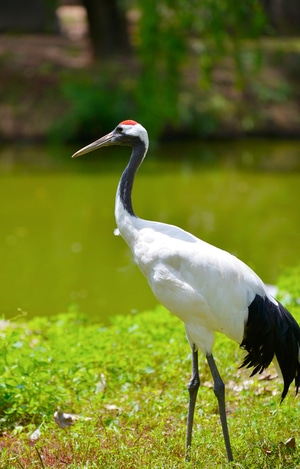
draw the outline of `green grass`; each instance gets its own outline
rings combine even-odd
[[[184,325],[160,306],[152,312],[113,318],[111,326],[105,327],[89,323],[82,315],[72,312],[52,318],[39,318],[26,322],[3,322],[0,332],[1,338],[0,421],[1,427],[0,450],[0,467],[9,469],[20,468],[152,468],[219,468],[228,467],[211,378],[204,357],[200,357],[200,372],[202,383],[199,393],[195,421],[193,446],[191,463],[185,464],[184,459],[185,426],[188,397],[186,385],[190,377],[190,350],[184,335]],[[279,405],[282,386],[273,369],[250,379],[248,370],[239,370],[242,354],[237,345],[221,335],[216,340],[214,355],[226,385],[228,420],[235,461],[229,466],[235,468],[296,468],[300,466],[300,455],[297,448],[299,439],[299,399],[295,399],[292,385],[284,404]],[[282,299],[289,305],[296,318],[300,319],[299,293],[300,287],[300,268],[289,271],[280,281]],[[53,415],[56,409],[77,414],[81,417],[73,426],[62,429],[54,422]],[[36,443],[30,441],[30,436],[38,427],[42,434]],[[296,438],[296,450],[285,444],[289,438]]]

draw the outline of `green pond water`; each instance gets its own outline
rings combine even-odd
[[[130,155],[129,148],[107,148],[85,157],[72,160],[70,156],[78,147],[5,146],[0,149],[0,314],[10,319],[25,311],[29,317],[37,315],[53,315],[75,306],[93,320],[107,323],[112,315],[145,310],[157,304],[146,281],[133,263],[129,250],[122,238],[112,235],[115,228],[114,213],[115,191],[122,171]],[[300,189],[300,141],[250,141],[206,143],[200,142],[171,142],[151,149],[136,178],[132,200],[136,212],[140,217],[178,225],[207,241],[233,253],[251,266],[268,283],[274,283],[286,267],[300,263],[300,222],[299,211]]]

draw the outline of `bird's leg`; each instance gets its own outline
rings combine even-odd
[[[186,461],[190,461],[190,456],[192,436],[192,431],[194,416],[195,407],[198,390],[200,385],[200,381],[198,367],[198,351],[193,344],[192,351],[192,377],[190,381],[188,386],[189,396],[189,401],[187,421],[186,444]]]
[[[227,455],[228,461],[233,461],[232,451],[230,441],[227,422],[225,403],[225,387],[220,375],[213,357],[211,354],[207,354],[206,357],[210,368],[214,383],[214,392],[216,396],[218,401],[219,411],[220,418],[222,426],[223,434]]]

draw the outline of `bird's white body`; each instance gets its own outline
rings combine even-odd
[[[213,345],[215,331],[222,332],[240,344],[243,338],[244,330],[248,315],[248,308],[257,293],[262,296],[269,295],[264,284],[256,274],[245,264],[234,256],[201,240],[189,233],[175,226],[162,223],[149,221],[128,215],[121,202],[117,200],[115,215],[120,234],[130,247],[135,262],[147,279],[155,296],[165,307],[182,320],[185,324],[188,339],[190,344],[194,344],[206,354],[211,352]]]

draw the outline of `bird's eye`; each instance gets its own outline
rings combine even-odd
[[[117,126],[116,130],[118,133],[122,133],[123,131],[123,127],[119,126]]]

